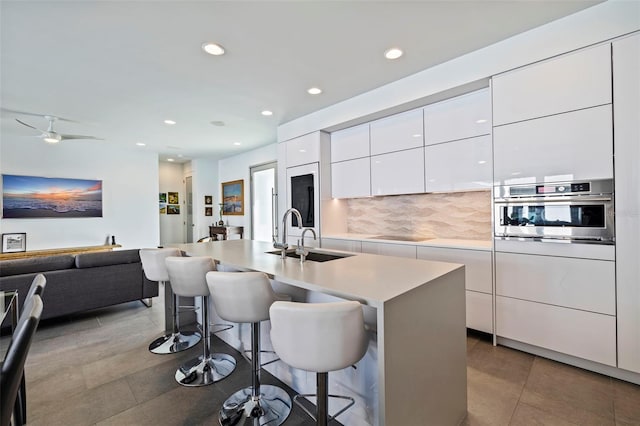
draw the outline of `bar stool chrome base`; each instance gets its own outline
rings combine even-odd
[[[202,337],[201,333],[194,331],[193,332],[187,331],[180,331],[182,332],[167,334],[160,337],[153,341],[149,346],[149,351],[155,354],[171,354],[186,350],[198,344]]]
[[[250,426],[257,425],[262,425],[277,426],[282,424],[290,414],[292,405],[290,396],[282,389],[276,386],[268,385],[260,385],[260,394],[257,398],[252,396],[252,388],[248,387],[238,391],[229,397],[224,403],[219,415],[219,421],[221,426],[242,425]]]
[[[202,355],[197,358],[191,360],[184,364],[176,371],[175,376],[176,381],[181,385],[191,387],[205,386],[223,379],[233,372],[236,366],[236,361],[234,357],[230,355],[222,353],[213,353],[210,357],[206,358]]]

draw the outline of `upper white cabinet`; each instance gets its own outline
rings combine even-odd
[[[425,192],[424,171],[425,171],[424,158],[424,148],[420,148],[407,150],[380,155],[371,156],[371,195],[388,195],[399,194],[420,193]]]
[[[618,367],[623,369],[640,373],[640,285],[640,264],[639,260],[640,246],[640,172],[638,166],[640,162],[640,75],[640,34],[613,42],[613,71],[615,146],[616,268],[617,280],[617,314]]]
[[[343,161],[331,164],[332,198],[349,198],[371,196],[371,182],[370,157],[356,159]]]
[[[611,105],[606,105],[497,127],[493,128],[494,148],[494,178],[499,184],[563,181],[585,179],[613,178],[613,142]]]
[[[403,150],[419,147],[423,147],[423,113],[422,109],[416,109],[374,121],[370,123],[370,139],[371,155],[375,155]]]
[[[491,95],[490,90],[487,88],[430,105],[424,108],[425,145],[462,139],[490,134],[492,123]]]
[[[611,88],[611,49],[609,43],[548,60],[493,77],[493,122],[494,126],[610,103],[612,99]]]
[[[286,144],[286,166],[289,167],[312,163],[313,162],[320,162],[320,145],[322,137],[322,132],[315,132],[283,142]]]
[[[347,160],[366,157],[370,156],[369,141],[369,123],[364,124],[331,133],[331,163]]]
[[[487,189],[491,188],[493,182],[492,175],[492,146],[491,135],[432,145],[425,147],[426,192]]]

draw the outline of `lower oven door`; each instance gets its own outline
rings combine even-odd
[[[563,198],[562,200],[523,200],[500,202],[495,203],[495,237],[512,237],[572,240],[578,242],[591,242],[612,243],[614,239],[614,216],[612,199],[604,199],[600,198],[596,200]]]

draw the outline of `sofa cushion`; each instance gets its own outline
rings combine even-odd
[[[135,249],[131,249],[129,250],[108,251],[100,252],[79,254],[75,256],[75,262],[76,268],[87,268],[112,265],[134,263],[140,263],[139,250]]]
[[[0,264],[0,276],[10,276],[24,274],[50,271],[68,269],[74,267],[74,255],[56,255],[52,256],[39,257],[22,259],[3,260]]]

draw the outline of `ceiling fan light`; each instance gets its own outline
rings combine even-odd
[[[59,142],[60,140],[60,139],[53,137],[48,136],[43,139],[43,140],[48,143],[51,144],[55,144]]]

